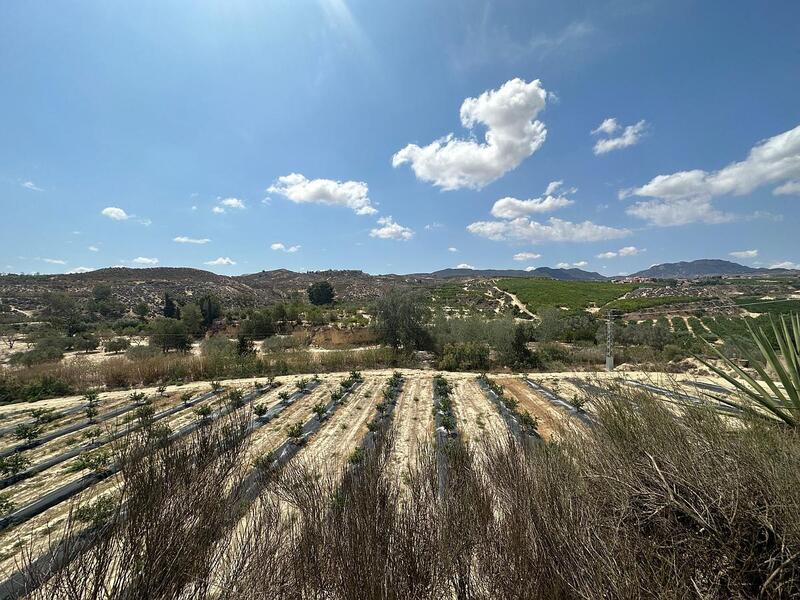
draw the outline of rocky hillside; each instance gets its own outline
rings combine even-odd
[[[64,293],[78,299],[89,298],[94,287],[98,285],[109,285],[115,298],[130,309],[142,301],[152,307],[161,306],[165,292],[178,299],[187,299],[207,294],[218,296],[226,306],[250,306],[288,299],[295,294],[303,294],[311,283],[322,280],[329,280],[336,290],[337,298],[345,301],[364,302],[378,297],[393,285],[423,285],[435,283],[434,278],[421,276],[372,276],[360,271],[329,271],[298,273],[282,269],[239,276],[225,276],[198,269],[161,267],[157,268],[106,268],[86,273],[57,275],[0,275],[0,302],[23,311],[33,311],[43,306],[48,295],[54,293]]]

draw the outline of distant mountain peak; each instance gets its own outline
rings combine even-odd
[[[771,269],[750,267],[726,260],[720,259],[700,259],[692,261],[684,261],[654,265],[647,269],[632,274],[631,277],[640,277],[670,279],[689,279],[703,277],[738,275],[781,274],[788,274],[794,272],[786,269]]]

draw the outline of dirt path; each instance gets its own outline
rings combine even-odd
[[[354,396],[347,399],[343,405],[338,408],[330,419],[309,441],[297,456],[303,460],[318,464],[321,468],[335,472],[343,467],[351,454],[360,443],[368,431],[366,424],[376,416],[375,405],[381,400],[383,387],[386,379],[382,377],[368,378],[356,392]]]
[[[458,425],[459,431],[466,441],[480,441],[488,436],[493,437],[506,436],[508,429],[498,410],[484,394],[474,379],[462,380],[455,383],[453,409]]]
[[[548,402],[540,398],[521,378],[498,378],[497,382],[505,388],[505,393],[518,401],[518,411],[526,410],[538,420],[538,433],[546,440],[551,439],[568,421],[568,417]]]
[[[529,315],[533,319],[537,319],[536,315],[529,310],[528,309],[525,304],[520,301],[516,295],[510,292],[503,290],[496,286],[495,285],[494,289],[510,298],[512,304],[518,308],[521,313]]]
[[[694,329],[691,324],[688,317],[683,317],[686,326],[689,332],[693,337],[697,337],[698,333],[694,331]]]
[[[408,377],[404,385],[403,391],[398,399],[394,414],[395,426],[394,446],[390,460],[391,476],[397,481],[402,481],[403,475],[407,470],[415,464],[420,445],[431,440],[434,427],[431,403],[432,395],[432,378],[423,376]]]

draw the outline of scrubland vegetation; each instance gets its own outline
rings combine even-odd
[[[18,348],[0,374],[0,403],[54,397],[101,387],[109,389],[213,379],[378,368],[428,366],[456,371],[592,369],[603,365],[605,356],[605,311],[613,306],[622,311],[633,311],[634,317],[614,321],[615,364],[631,363],[647,369],[680,368],[678,361],[691,356],[710,356],[705,341],[717,342],[725,356],[740,357],[755,349],[741,318],[707,313],[700,307],[688,312],[690,328],[680,315],[670,320],[664,311],[694,297],[674,295],[618,299],[625,293],[642,289],[639,284],[558,281],[541,279],[503,279],[497,285],[516,294],[535,314],[534,319],[499,303],[488,282],[448,283],[423,291],[406,288],[385,293],[380,300],[359,305],[337,300],[333,288],[323,280],[310,286],[306,298],[296,295],[284,302],[248,309],[224,306],[214,295],[179,299],[166,294],[157,312],[142,304],[128,312],[104,284],[95,286],[91,298],[82,304],[63,294],[51,294],[37,321],[6,327],[6,339]],[[757,327],[769,326],[770,303],[754,308],[766,313],[752,321]],[[758,282],[747,289],[760,290]],[[30,348],[19,352],[22,343]]]

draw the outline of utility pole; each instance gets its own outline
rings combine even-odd
[[[607,313],[606,326],[607,326],[606,337],[606,371],[613,371],[614,367],[613,346],[613,310],[610,309]]]

